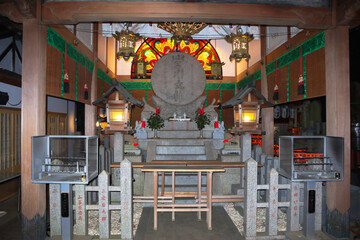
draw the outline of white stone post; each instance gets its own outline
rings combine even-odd
[[[61,234],[61,213],[60,192],[60,184],[49,184],[49,197],[50,217],[50,235],[51,237],[56,236],[60,236]]]
[[[240,160],[242,163],[251,158],[251,134],[249,133],[245,133],[240,136],[241,151]],[[241,188],[244,188],[244,170],[242,167],[240,170],[240,180]],[[256,173],[255,173],[256,175],[258,174]]]
[[[99,239],[103,238],[108,239],[110,236],[110,224],[109,203],[109,174],[105,171],[103,171],[98,177],[99,200]]]
[[[128,159],[124,159],[121,163],[121,168],[120,166],[121,172],[121,184],[120,182],[121,190],[121,239],[132,239],[133,237],[133,230],[132,225],[133,227],[132,210],[132,170],[131,163]]]
[[[269,186],[269,190],[267,192],[267,203],[268,201],[267,215],[266,220],[267,218],[268,234],[271,236],[275,236],[277,235],[277,231],[278,209],[278,192],[279,188],[278,183],[278,173],[273,167],[268,173],[268,178],[267,176]]]
[[[265,184],[266,182],[266,157],[268,157],[264,154],[262,154],[261,157],[260,163],[264,166],[260,167],[259,172],[260,170],[260,180],[259,184]]]
[[[75,193],[75,221],[76,223],[74,227],[74,235],[87,235],[88,225],[88,220],[87,216],[86,205],[87,201],[86,200],[86,196],[85,185],[75,185],[74,184],[73,189]]]
[[[251,134],[247,132],[245,133],[244,133],[240,136],[241,146],[241,161],[244,162],[250,158],[251,158]]]
[[[244,197],[245,199],[244,208],[245,235],[247,237],[256,237],[256,223],[257,201],[257,170],[258,164],[254,159],[250,158],[245,163],[245,192]]]
[[[124,160],[124,134],[120,132],[115,132],[114,135],[114,162],[120,162]]]
[[[300,205],[300,183],[298,182],[291,182],[290,185],[290,189],[288,193],[288,198],[290,202],[290,207],[288,208],[287,215],[287,231],[300,231],[300,215],[299,217],[300,209],[299,211]]]
[[[315,231],[321,231],[322,223],[322,182],[316,182],[315,187],[316,190],[315,203],[316,201],[315,206]]]

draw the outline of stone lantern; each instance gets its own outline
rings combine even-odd
[[[106,133],[112,133],[117,132],[128,133],[133,130],[130,125],[131,107],[132,105],[136,105],[142,108],[143,103],[132,97],[120,83],[115,80],[117,79],[112,79],[112,87],[100,98],[93,102],[93,106],[94,105],[101,107],[106,107],[107,125],[108,125],[105,130]]]
[[[234,107],[234,126],[232,130],[233,134],[240,134],[246,132],[253,134],[261,134],[261,126],[259,122],[260,112],[260,108],[267,107],[271,107],[274,105],[267,101],[263,95],[255,88],[254,83],[252,83],[240,89],[236,95],[231,99],[227,102],[222,105],[222,108]]]

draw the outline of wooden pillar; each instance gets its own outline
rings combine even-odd
[[[341,26],[325,31],[325,43],[326,89],[326,135],[344,137],[344,181],[338,182],[326,182],[326,204],[327,208],[326,215],[326,231],[335,237],[340,238],[345,238],[349,237],[349,219],[350,197],[350,134],[351,127],[350,124],[350,88],[349,65],[349,34],[348,27]]]
[[[262,136],[262,149],[263,153],[269,155],[273,156],[274,152],[274,124],[273,107],[269,108],[264,108],[260,111],[262,111],[262,129],[266,134]],[[266,26],[260,26],[260,30],[261,58],[261,91],[262,95],[267,98],[268,94],[268,89],[266,69]]]
[[[24,235],[24,239],[46,239],[46,218],[45,214],[46,206],[46,184],[31,184],[31,136],[45,135],[46,117],[46,36],[47,27],[39,22],[37,19],[27,19],[23,21],[23,25],[22,86],[21,128],[21,200],[22,228]]]
[[[92,136],[97,135],[96,129],[96,125],[97,107],[91,104],[91,102],[97,99],[96,92],[97,94],[97,64],[98,60],[97,56],[98,52],[98,23],[94,23],[93,29],[93,55],[92,60],[94,63],[94,67],[92,77],[91,85],[90,104],[85,104],[85,135],[89,135]]]

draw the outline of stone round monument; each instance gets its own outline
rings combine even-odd
[[[206,85],[206,77],[205,72],[200,62],[194,57],[186,53],[174,52],[164,56],[156,63],[152,72],[151,80],[154,93],[165,102],[175,105],[186,105],[191,103],[202,95]]]

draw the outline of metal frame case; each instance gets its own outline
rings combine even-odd
[[[342,181],[344,176],[344,139],[341,137],[315,136],[281,136],[279,139],[279,149],[280,169],[279,173],[285,177],[290,179],[293,181]]]
[[[51,135],[47,136],[32,136],[32,183],[48,183],[87,184],[98,175],[98,138],[95,136],[88,136]]]

